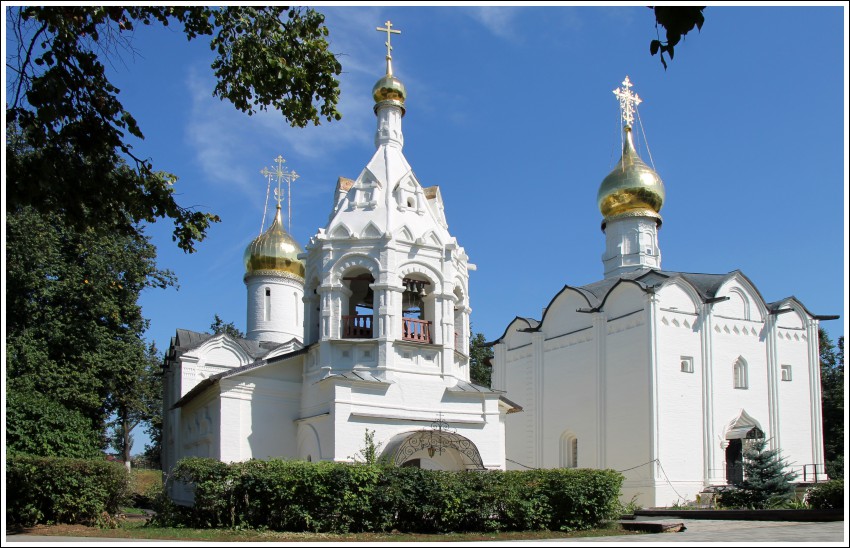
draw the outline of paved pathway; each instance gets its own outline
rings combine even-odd
[[[848,538],[847,521],[825,522],[735,521],[731,520],[701,520],[669,517],[646,519],[641,520],[670,523],[683,523],[687,530],[677,533],[666,533],[569,539],[554,539],[546,542],[576,542],[643,543],[654,544],[665,542],[703,543],[712,542],[734,543],[738,545],[759,542],[780,545],[791,543],[810,543],[819,546],[829,543],[836,543],[841,546],[847,546]]]
[[[640,543],[653,545],[663,542],[680,542],[697,544],[706,543],[733,543],[737,545],[759,542],[777,545],[785,545],[797,543],[806,543],[816,546],[831,545],[848,546],[848,531],[846,521],[832,522],[786,522],[764,521],[703,520],[674,518],[652,518],[643,521],[655,521],[684,523],[687,530],[677,533],[668,533],[565,539],[519,541],[515,542],[577,543]],[[22,535],[7,535],[5,545],[13,545],[17,543],[47,542],[53,544],[60,542],[81,543],[89,544],[94,542],[117,543],[128,542],[145,543],[158,541],[85,537],[69,537]]]

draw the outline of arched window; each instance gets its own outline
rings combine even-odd
[[[569,432],[562,435],[561,440],[560,463],[560,467],[565,468],[578,468],[578,443],[577,436]]]
[[[748,389],[748,377],[747,364],[744,359],[739,357],[734,366],[734,388],[739,389]]]
[[[373,338],[375,332],[373,328],[374,323],[375,297],[372,285],[375,280],[370,271],[362,267],[358,267],[346,272],[342,279],[348,290],[347,303],[343,302],[343,310],[347,310],[347,314],[342,315],[342,338]]]

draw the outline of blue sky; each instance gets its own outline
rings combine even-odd
[[[222,216],[195,254],[183,254],[171,240],[171,226],[163,221],[146,229],[159,251],[158,264],[176,273],[180,289],[148,290],[141,297],[145,315],[152,323],[147,337],[165,351],[176,328],[207,331],[215,313],[245,330],[246,291],[242,281],[244,248],[259,233],[267,184],[260,171],[281,154],[301,177],[293,186],[293,235],[302,245],[327,222],[338,176],[356,178],[374,152],[371,87],[384,73],[385,35],[374,30],[389,19],[403,34],[393,37],[393,66],[408,91],[404,152],[423,186],[440,185],[450,230],[479,269],[469,276],[473,330],[494,340],[515,315],[537,317],[563,285],[582,285],[601,279],[604,239],[595,197],[600,183],[620,157],[619,107],[612,92],[628,74],[641,99],[638,152],[662,177],[667,193],[659,239],[664,270],[722,273],[740,269],[770,302],[794,294],[813,314],[840,314],[842,319],[822,323],[834,341],[843,333],[847,307],[847,36],[847,7],[707,7],[702,31],[688,33],[666,71],[648,49],[656,33],[653,12],[644,6],[574,7],[548,5],[540,7],[338,7],[316,6],[326,15],[332,49],[342,62],[340,121],[304,129],[291,128],[276,112],[247,117],[213,96],[212,56],[205,42],[189,43],[177,29],[138,28],[134,40],[136,55],[125,54],[111,69],[125,106],[135,115],[147,139],[136,145],[136,153],[151,158],[156,168],[178,174],[179,203]]]

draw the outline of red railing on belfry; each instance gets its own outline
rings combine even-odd
[[[372,338],[373,334],[372,323],[373,315],[343,315],[343,338]]]
[[[409,318],[403,318],[403,340],[416,342],[431,343],[431,337],[430,328],[431,322],[425,320],[421,320]]]

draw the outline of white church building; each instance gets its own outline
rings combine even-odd
[[[273,224],[246,248],[244,282],[247,289],[247,339],[237,339],[225,334],[213,335],[178,329],[166,356],[164,384],[163,469],[168,472],[180,458],[191,456],[212,457],[226,462],[275,457],[316,461],[353,461],[364,448],[366,432],[371,433],[383,456],[399,465],[448,470],[505,469],[505,415],[520,409],[501,393],[469,382],[469,271],[474,269],[463,248],[449,232],[439,187],[423,187],[403,155],[402,119],[405,113],[406,88],[392,73],[389,36],[397,31],[387,24],[387,72],[373,87],[377,125],[374,156],[355,180],[339,178],[329,222],[302,248],[284,229],[279,201]],[[176,500],[188,500],[188,493],[178,488],[172,494]]]
[[[621,161],[603,181],[598,195],[605,241],[602,280],[584,286],[566,286],[550,301],[540,320],[516,317],[494,342],[492,389],[470,383],[468,347],[470,308],[469,271],[476,269],[449,230],[438,186],[423,187],[403,155],[406,89],[392,71],[391,24],[387,21],[387,73],[373,86],[376,151],[356,180],[339,177],[328,223],[303,248],[285,231],[279,201],[273,224],[246,248],[244,282],[247,289],[247,339],[177,329],[165,359],[162,469],[168,472],[184,456],[210,457],[228,462],[272,458],[349,462],[356,459],[370,431],[382,455],[398,465],[447,470],[467,470],[571,467],[616,469],[624,472],[623,498],[648,506],[666,506],[740,478],[742,450],[747,439],[765,437],[800,471],[800,480],[824,479],[820,397],[818,322],[829,317],[813,315],[793,297],[767,303],[744,273],[698,274],[662,270],[659,237],[664,190],[662,180],[636,153],[631,129],[637,99],[627,78],[618,93],[624,122],[624,143]],[[177,487],[171,494],[178,501],[190,501],[189,492]]]
[[[665,192],[661,178],[636,153],[632,132],[634,109],[640,101],[627,78],[617,90],[624,125],[622,157],[612,172],[603,179],[597,195],[605,238],[602,280],[583,286],[565,285],[546,306],[540,320],[516,317],[494,342],[493,386],[523,407],[525,412],[506,417],[506,456],[508,469],[569,467],[614,469],[624,472],[623,500],[634,498],[643,506],[668,506],[694,499],[704,489],[741,480],[742,451],[749,438],[768,438],[770,449],[780,449],[801,481],[824,480],[818,328],[819,320],[836,318],[811,314],[794,296],[767,303],[754,285],[741,271],[719,274],[673,272],[662,270],[659,231]]]

